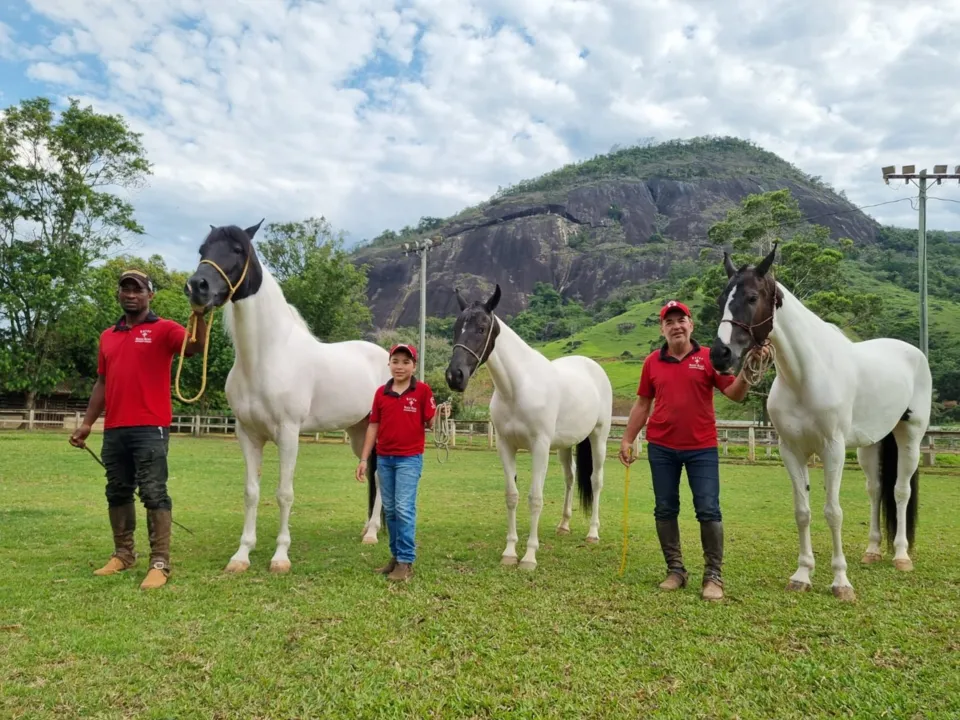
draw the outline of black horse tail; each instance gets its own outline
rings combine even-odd
[[[375,446],[371,451],[367,464],[368,496],[368,519],[372,516],[377,494],[376,476],[377,466],[377,455]],[[385,514],[381,505],[381,525],[385,524]]]
[[[884,519],[888,548],[892,548],[897,529],[897,514],[895,492],[895,488],[898,472],[898,447],[894,437],[891,432],[881,440],[880,457],[881,513]],[[914,472],[910,480],[910,496],[906,511],[906,533],[909,546],[913,547],[917,521],[918,503],[919,466]]]
[[[576,478],[579,498],[582,512],[586,515],[592,514],[593,494],[593,486],[591,478],[593,466],[593,453],[589,437],[578,443],[576,450]]]

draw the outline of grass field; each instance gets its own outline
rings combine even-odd
[[[370,571],[388,557],[385,534],[377,547],[359,544],[367,490],[352,479],[353,460],[344,446],[303,442],[297,474],[289,576],[271,576],[267,569],[276,536],[276,449],[268,445],[264,465],[258,542],[248,574],[226,577],[221,571],[238,544],[242,521],[242,458],[234,440],[173,438],[170,459],[174,517],[195,534],[174,527],[172,582],[151,594],[139,591],[146,560],[124,575],[98,579],[90,573],[107,559],[111,548],[100,467],[85,453],[69,447],[63,434],[0,433],[0,718],[230,718],[385,717],[930,718],[960,717],[960,483],[955,470],[932,468],[921,475],[920,521],[914,573],[897,573],[890,563],[860,567],[867,531],[863,476],[848,468],[843,489],[844,541],[857,603],[840,605],[830,594],[830,555],[819,470],[813,471],[813,539],[818,563],[811,594],[788,594],[783,589],[796,564],[797,544],[788,479],[781,465],[723,464],[727,600],[707,605],[697,596],[702,560],[688,488],[682,492],[682,532],[692,587],[671,595],[656,590],[663,566],[651,517],[652,497],[644,458],[633,468],[630,489],[630,542],[627,572],[618,578],[624,472],[613,458],[608,461],[599,546],[585,545],[586,520],[575,508],[572,536],[555,536],[562,498],[561,474],[554,460],[548,477],[538,568],[532,575],[498,566],[506,534],[502,482],[497,457],[488,451],[455,451],[443,466],[429,452],[420,497],[417,574],[409,584],[395,588]],[[520,457],[520,538],[526,542],[529,456]],[[142,553],[147,549],[142,511],[136,539]]]

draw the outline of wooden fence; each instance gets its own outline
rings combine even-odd
[[[742,456],[752,463],[759,457],[779,460],[779,439],[774,427],[746,421],[717,421],[720,452],[724,456]],[[0,429],[31,430],[43,429],[73,431],[82,421],[82,413],[76,410],[0,410]],[[491,449],[496,447],[496,433],[491,422],[484,420],[439,419],[446,423],[449,448]],[[231,416],[174,415],[171,425],[171,434],[188,434],[195,437],[208,436],[232,436],[235,432],[235,419]],[[960,454],[960,430],[946,429],[934,426],[929,429],[922,446],[923,465],[934,466],[938,454]],[[316,442],[349,442],[345,432],[327,432],[323,433],[302,433],[302,437],[312,438]],[[618,446],[627,422],[627,417],[614,417],[609,442]],[[634,445],[635,454],[642,454],[645,435],[643,430]],[[94,427],[94,431],[102,431],[102,418]]]

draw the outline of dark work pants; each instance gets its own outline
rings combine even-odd
[[[110,507],[127,505],[134,501],[134,492],[138,490],[141,501],[145,508],[155,510],[172,510],[172,501],[167,492],[168,467],[169,427],[151,426],[133,426],[107,429],[103,432],[102,459],[106,469],[106,498]]]
[[[680,487],[681,471],[685,467],[692,494],[696,517],[699,522],[722,521],[719,499],[720,484],[719,475],[719,456],[717,447],[697,450],[675,450],[648,442],[648,456],[651,469],[655,499],[654,517],[659,520],[672,520],[678,516],[680,509]]]

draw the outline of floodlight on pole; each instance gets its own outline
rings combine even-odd
[[[934,174],[939,175],[947,174],[947,167],[949,166],[945,165],[935,165],[933,172]]]

